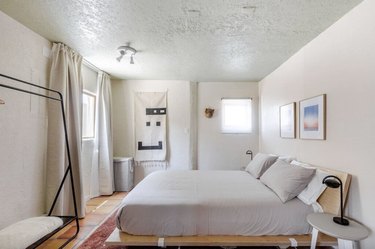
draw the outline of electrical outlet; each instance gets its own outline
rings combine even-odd
[[[43,47],[43,56],[47,58],[51,58],[51,49],[47,48],[48,47]]]

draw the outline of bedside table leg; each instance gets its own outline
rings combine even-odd
[[[320,232],[315,228],[313,228],[312,233],[311,244],[310,249],[315,249],[316,247],[317,240],[318,236],[318,232]]]
[[[355,249],[355,242],[353,241],[341,239],[338,239],[338,248],[341,249]]]

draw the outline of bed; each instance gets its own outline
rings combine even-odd
[[[301,245],[309,245],[311,228],[306,221],[306,216],[317,210],[295,198],[283,204],[275,193],[247,172],[243,171],[164,171],[154,173],[148,176],[130,192],[124,200],[118,212],[117,221],[117,228],[106,241],[106,245],[143,245],[166,246],[180,246],[184,245],[197,246],[217,245],[226,246],[234,246],[245,245],[250,246],[277,245],[281,247],[290,246],[292,240]],[[328,188],[318,199],[322,209],[327,212],[336,213],[339,209],[335,201],[326,201],[337,197],[336,191]],[[338,176],[344,181],[345,197],[350,181],[350,175],[341,172],[326,170]],[[318,241],[318,245],[333,245],[337,242],[331,237],[322,235]]]
[[[305,218],[310,213],[314,212],[313,208],[303,203],[296,198],[283,204],[275,194],[266,186],[245,171],[158,171],[146,177],[124,200],[122,206],[118,212],[117,227],[124,232],[135,235],[178,236],[207,235],[240,235],[244,236],[257,235],[272,235],[305,234],[310,233],[310,227]]]

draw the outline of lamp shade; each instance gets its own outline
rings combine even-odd
[[[341,186],[339,185],[341,185],[339,181],[332,179],[326,179],[324,183],[327,187],[333,188],[337,188]]]

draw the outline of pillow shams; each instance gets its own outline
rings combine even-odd
[[[329,175],[329,174],[319,169],[316,169],[316,173],[314,175],[312,179],[307,186],[297,197],[298,198],[306,204],[311,205],[317,202],[317,200],[326,188],[327,186],[324,184],[322,184],[323,178]],[[315,168],[310,165],[305,163],[303,163],[296,161],[292,161],[291,165],[303,166],[301,167],[310,168]]]
[[[283,160],[287,162],[288,163],[290,163],[295,160],[295,158],[290,156],[280,156],[279,155],[278,160]]]
[[[272,164],[276,161],[278,157],[277,156],[260,153],[258,153],[254,158],[248,165],[245,170],[247,171],[256,178],[259,178]]]
[[[311,165],[310,164],[301,162],[296,160],[292,160],[292,162],[290,164],[299,166],[307,168],[316,168]]]
[[[278,160],[261,176],[260,181],[266,185],[277,194],[280,199],[283,203],[297,196],[307,185],[311,180],[316,170],[312,168],[306,168],[298,166],[292,166],[288,163],[282,160]]]

